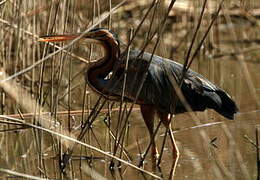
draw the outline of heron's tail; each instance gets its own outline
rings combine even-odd
[[[238,108],[234,101],[231,98],[228,94],[223,91],[219,89],[215,93],[220,97],[221,101],[216,104],[218,105],[212,108],[220,114],[229,119],[234,119],[234,114],[238,112]]]

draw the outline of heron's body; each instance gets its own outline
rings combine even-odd
[[[144,53],[140,55],[140,51],[136,50],[131,50],[127,61],[127,55],[120,56],[124,58],[117,60],[114,64],[113,69],[111,69],[102,76],[98,77],[98,81],[91,85],[96,91],[113,100],[120,100],[123,92],[123,85],[125,80],[125,91],[124,89],[125,100],[132,101],[137,97],[136,103],[142,105],[149,105],[154,106],[156,110],[162,113],[178,114],[181,113],[186,112],[186,109],[180,101],[176,99],[174,87],[173,78],[179,83],[182,74],[183,66],[176,62],[159,56],[153,55],[150,66],[148,67],[152,54],[144,52]],[[233,100],[229,97],[229,95],[201,75],[191,70],[188,70],[184,79],[181,89],[184,96],[193,111],[203,111],[207,108],[213,109],[224,116],[229,119],[233,119],[234,115],[237,111],[237,108]],[[137,95],[140,86],[141,90],[138,96]],[[107,76],[112,72],[111,78]],[[145,73],[148,66],[147,75]],[[144,81],[142,85],[142,78],[144,78]],[[103,87],[100,89],[97,87]],[[126,63],[127,65],[127,71],[126,68]],[[88,77],[89,73],[86,74]]]
[[[126,54],[121,54],[118,41],[112,32],[104,28],[98,28],[92,30],[85,35],[83,39],[96,43],[102,46],[104,50],[104,57],[95,63],[91,64],[85,76],[88,84],[93,90],[107,98],[113,100],[121,100],[123,94],[125,101],[135,102],[140,105],[141,113],[149,131],[152,147],[152,153],[154,156],[157,152],[154,139],[154,118],[157,113],[166,128],[170,127],[170,123],[169,114],[176,114],[186,112],[186,108],[179,99],[175,95],[176,83],[179,83],[182,76],[182,72],[183,66],[177,62],[144,52],[140,54],[139,50],[131,50],[128,59]],[[187,102],[193,111],[202,111],[208,108],[213,109],[228,119],[233,119],[235,114],[238,110],[236,105],[229,95],[201,75],[191,70],[187,70],[181,87],[181,91]],[[59,41],[70,40],[79,36],[77,35],[55,35],[42,37],[42,41]],[[171,131],[169,131],[170,136],[173,147],[173,156],[174,164],[173,168],[175,169],[178,158],[178,149]],[[138,97],[139,88],[141,87]],[[136,101],[133,100],[137,97]],[[149,63],[152,57],[151,63]]]

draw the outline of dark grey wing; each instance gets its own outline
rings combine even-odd
[[[205,78],[201,76],[202,75],[198,76],[193,71],[189,71],[191,72],[188,72],[188,77],[184,79],[184,82],[182,87],[182,91],[185,97],[190,105],[194,111],[202,111],[208,108],[214,109],[216,111],[220,114],[229,119],[234,119],[234,115],[238,110],[238,109],[235,103],[227,93],[223,90],[219,88],[211,83]]]
[[[140,51],[134,50],[130,52],[124,95],[125,95],[125,100],[133,101],[135,98],[142,83],[143,76],[145,77],[137,102],[139,104],[150,104],[155,106],[157,110],[163,113],[174,113],[176,114],[186,112],[185,108],[179,100],[176,101],[174,85],[173,79],[179,83],[183,66],[176,62],[154,55],[147,72],[146,70],[152,54],[145,53],[139,57]],[[227,118],[233,119],[234,115],[238,109],[236,105],[229,95],[199,74],[191,70],[186,73],[181,89],[183,94],[193,111],[202,111],[208,108],[212,108]],[[111,78],[111,82],[113,82],[114,88],[108,88],[112,95],[120,97],[122,95],[124,76],[123,77],[126,62],[125,59],[118,62],[114,71],[113,77]]]
[[[155,105],[160,112],[170,113],[176,113],[174,114],[185,112],[186,110],[180,101],[177,101],[176,107],[174,112],[173,111],[175,104],[175,93],[173,80],[179,81],[181,76],[182,70],[182,65],[173,61],[166,59],[164,59],[158,56],[154,56],[152,62],[149,67],[148,72],[139,97],[140,99],[144,100],[144,103],[151,104]],[[211,108],[215,110],[222,115],[229,119],[233,119],[235,114],[238,110],[237,106],[227,93],[222,90],[213,84],[205,78],[199,74],[191,70],[189,70],[186,75],[183,83],[181,89],[183,94],[190,106],[194,111],[202,111],[207,108]],[[143,61],[150,59],[150,54],[146,53],[142,58]]]

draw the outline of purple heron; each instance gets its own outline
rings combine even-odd
[[[187,111],[184,105],[178,98],[176,99],[173,79],[177,82],[181,81],[183,65],[171,60],[147,53],[142,53],[138,50],[130,50],[128,58],[125,53],[120,54],[120,45],[118,40],[114,33],[105,28],[96,28],[88,32],[82,39],[87,40],[102,46],[104,51],[104,56],[96,62],[90,65],[85,75],[85,78],[88,84],[94,91],[108,99],[113,100],[120,101],[124,89],[124,100],[134,102],[136,96],[138,95],[136,102],[140,107],[143,118],[149,132],[152,148],[152,155],[154,158],[157,153],[154,137],[154,119],[157,114],[164,125],[168,128],[170,125],[169,118],[169,114],[176,114],[183,113]],[[215,85],[201,75],[189,69],[185,75],[180,89],[190,108],[194,111],[203,111],[208,108],[214,110],[223,116],[229,119],[233,119],[235,114],[238,110],[236,104],[226,92]],[[80,35],[55,35],[43,36],[40,41],[49,42],[72,40]],[[173,148],[173,160],[176,164],[179,154],[177,146],[172,133],[170,131],[170,136]],[[143,81],[141,77],[145,77]],[[125,72],[127,75],[125,79]],[[138,90],[140,86],[142,88]]]

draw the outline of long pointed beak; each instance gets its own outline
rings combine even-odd
[[[41,36],[39,40],[41,42],[56,42],[63,41],[72,40],[78,37],[80,35],[78,34],[74,34],[72,35],[53,35]]]

